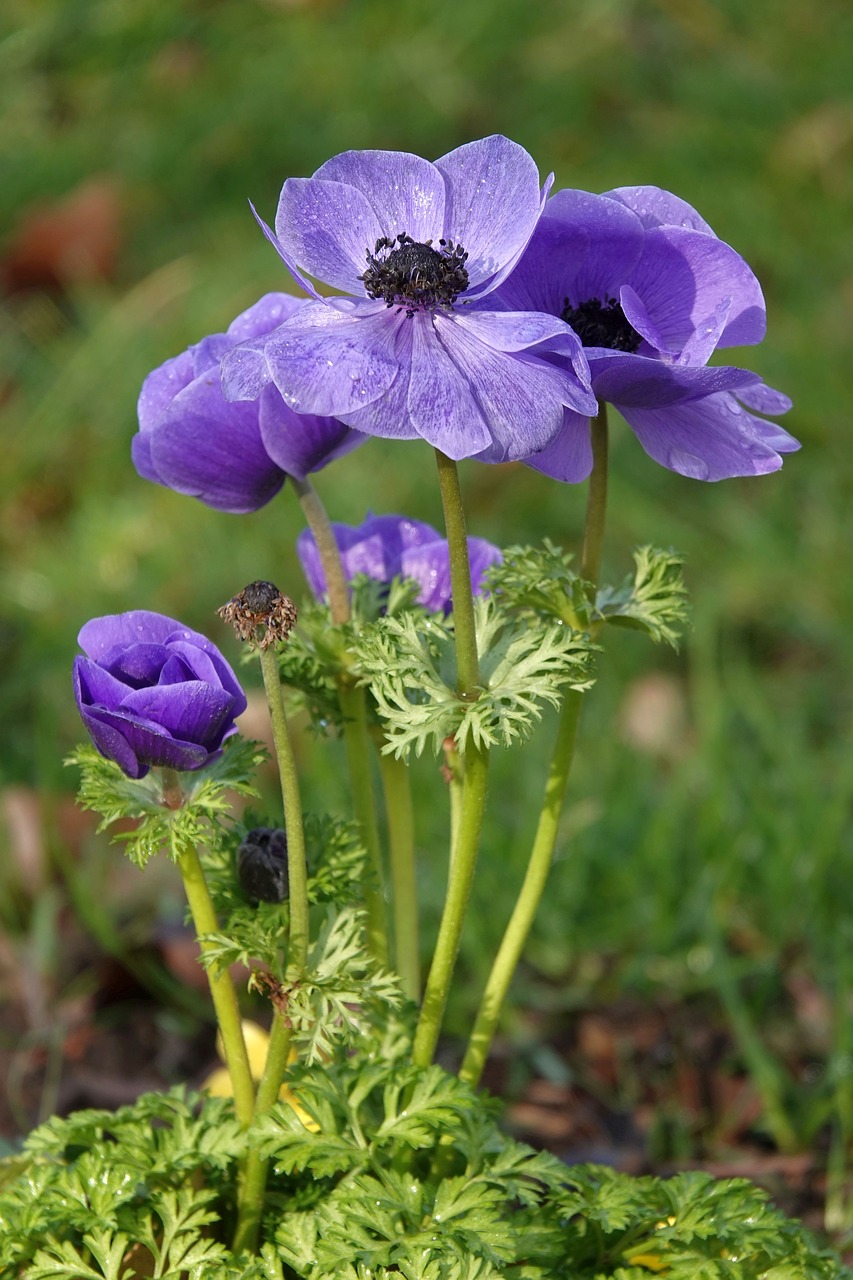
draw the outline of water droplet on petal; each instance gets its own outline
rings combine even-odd
[[[707,479],[709,474],[708,464],[702,459],[686,451],[675,448],[669,450],[667,466],[678,473],[690,478],[701,480]]]

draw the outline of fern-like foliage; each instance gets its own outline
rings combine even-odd
[[[660,550],[647,545],[634,551],[635,571],[617,588],[605,587],[598,591],[594,617],[605,622],[645,631],[656,642],[664,642],[677,649],[681,632],[689,620],[689,604],[683,576],[683,557],[671,550]]]
[[[123,843],[129,858],[140,867],[159,851],[166,850],[174,860],[187,845],[216,844],[222,829],[229,825],[233,794],[257,795],[252,782],[257,767],[267,754],[260,745],[235,736],[227,741],[220,756],[203,769],[180,774],[185,801],[179,809],[165,807],[161,771],[153,769],[139,780],[129,779],[114,762],[106,759],[92,746],[80,746],[64,763],[79,766],[81,773],[78,800],[82,807],[93,810],[102,817],[98,830],[103,830],[119,819],[136,819],[138,824],[134,829],[114,832],[111,839]]]
[[[336,1050],[327,1061],[291,1068],[288,1083],[315,1124],[308,1129],[291,1106],[280,1103],[241,1133],[229,1101],[185,1094],[147,1095],[117,1112],[91,1111],[49,1121],[34,1132],[0,1190],[0,1275],[17,1280],[362,1280],[651,1280],[851,1280],[851,1272],[826,1248],[771,1206],[766,1195],[744,1180],[717,1181],[704,1174],[634,1178],[606,1167],[572,1166],[507,1138],[496,1125],[495,1105],[437,1067],[413,1069],[402,1052],[381,1057],[379,1036],[368,1035],[358,1050]],[[239,1165],[249,1142],[272,1162],[258,1254],[236,1256],[230,1251]]]
[[[456,666],[452,621],[429,615],[423,619],[409,613],[381,618],[355,638],[356,671],[370,690],[387,737],[384,749],[402,759],[413,750],[419,756],[429,743],[437,755],[445,739],[452,736],[462,753],[470,743],[478,747],[505,746],[528,735],[546,703],[558,706],[563,688],[585,689],[592,684],[592,646],[587,638],[564,624],[514,619],[493,599],[478,597],[474,604],[481,686],[476,699],[460,697],[456,689]]]
[[[571,568],[572,556],[545,538],[541,547],[512,546],[505,549],[502,562],[490,567],[486,579],[489,590],[501,599],[505,607],[522,616],[539,618],[548,621],[560,621],[579,630],[588,630],[591,617],[589,596],[593,589]]]

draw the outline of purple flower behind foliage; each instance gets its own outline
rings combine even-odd
[[[277,494],[288,474],[301,480],[363,441],[364,437],[333,418],[295,414],[271,384],[254,403],[228,403],[220,388],[219,361],[236,343],[268,334],[287,318],[297,314],[307,301],[287,294],[270,293],[236,319],[225,333],[211,335],[154,370],[144,381],[138,404],[139,431],[132,441],[132,459],[140,476],[197,498],[212,507],[234,513],[257,510]]]
[[[705,367],[715,348],[761,342],[765,332],[765,304],[758,282],[745,261],[718,237],[686,202],[655,187],[632,187],[597,195],[575,190],[560,190],[550,199],[517,268],[498,291],[501,302],[509,311],[533,309],[561,317],[571,325],[584,345],[596,398],[612,403],[632,427],[645,451],[662,466],[703,481],[770,472],[782,466],[782,454],[799,448],[798,442],[778,425],[756,414],[779,414],[791,407],[788,398],[765,386],[757,374],[731,366]],[[580,481],[588,475],[592,464],[588,418],[566,409],[562,430],[544,449],[526,460],[530,465],[563,481]]]
[[[81,630],[77,640],[87,656],[75,658],[73,670],[74,693],[83,722],[100,754],[116,762],[129,777],[142,778],[153,764],[183,771],[199,769],[217,756],[225,739],[237,731],[233,720],[246,709],[246,698],[231,668],[214,645],[202,635],[161,614],[141,610],[92,619]]]
[[[403,152],[349,151],[330,159],[309,179],[288,178],[281,193],[274,230],[260,224],[294,277],[314,298],[271,333],[238,345],[223,361],[223,386],[229,398],[255,400],[273,382],[288,404],[301,413],[331,415],[368,434],[401,439],[423,438],[456,460],[486,451],[492,461],[520,458],[544,446],[560,429],[564,406],[581,413],[596,412],[581,344],[560,317],[527,307],[511,315],[491,304],[491,294],[517,263],[540,217],[544,197],[535,164],[523,148],[503,137],[493,136],[457,148],[433,163]],[[321,280],[347,296],[321,297],[308,277]],[[544,358],[554,352],[564,357],[559,363]]]
[[[448,543],[428,524],[397,515],[371,516],[359,528],[337,523],[331,526],[341,552],[347,580],[360,573],[387,584],[395,577],[415,579],[420,585],[418,602],[432,612],[447,611],[451,608],[451,587]],[[297,550],[309,585],[316,598],[323,599],[326,591],[326,581],[316,544],[310,530],[303,530],[297,541]],[[475,594],[483,594],[483,576],[488,568],[502,559],[500,550],[483,539],[470,537],[468,543],[472,583]]]

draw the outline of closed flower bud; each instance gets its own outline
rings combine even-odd
[[[80,714],[95,746],[103,756],[116,762],[128,777],[142,778],[152,765],[183,771],[198,770],[219,755],[224,741],[236,731],[234,719],[246,709],[246,698],[232,669],[212,642],[170,617],[139,610],[92,619],[80,631],[78,641],[86,656],[76,657],[73,670],[74,692]]]
[[[287,900],[289,889],[286,834],[283,829],[257,828],[249,832],[238,847],[236,858],[237,877],[242,890],[253,903],[264,901],[278,903]]]

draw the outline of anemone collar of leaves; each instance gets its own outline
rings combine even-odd
[[[388,740],[382,750],[403,759],[413,749],[419,756],[430,741],[437,756],[446,738],[452,737],[462,753],[470,743],[479,748],[510,745],[513,740],[528,736],[545,703],[558,706],[563,688],[587,689],[592,683],[592,656],[595,647],[588,637],[566,625],[533,619],[514,620],[493,599],[478,598],[475,602],[475,620],[482,686],[476,700],[461,699],[457,693],[456,660],[452,621],[434,617],[419,621],[410,615],[382,618],[358,637],[355,645],[356,671],[372,694]]]

